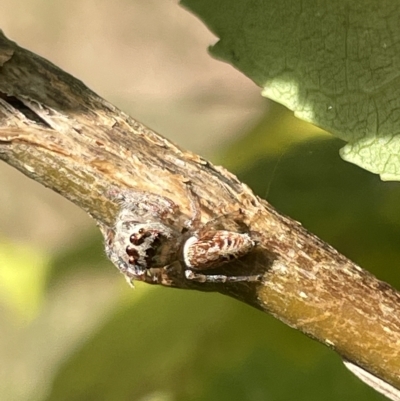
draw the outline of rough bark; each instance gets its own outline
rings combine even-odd
[[[260,236],[260,246],[241,261],[228,265],[221,270],[228,274],[263,274],[263,283],[228,283],[222,284],[200,283],[186,280],[181,271],[170,277],[172,287],[220,292],[238,299],[272,315],[335,350],[344,358],[400,389],[400,294],[393,289],[353,263],[291,219],[278,213],[271,205],[255,196],[248,187],[225,169],[213,165],[196,154],[183,150],[128,116],[92,92],[82,83],[42,58],[19,47],[0,34],[0,158],[30,177],[64,196],[88,212],[102,227],[112,225],[118,206],[109,193],[109,187],[133,188],[166,196],[178,204],[183,215],[190,217],[190,201],[187,195],[187,183],[200,201],[203,222],[240,208],[244,211],[247,225]]]

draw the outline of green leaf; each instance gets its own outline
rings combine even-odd
[[[182,4],[198,15],[220,39],[210,50],[213,55],[232,64],[262,87],[263,95],[284,105],[293,110],[296,116],[327,130],[348,143],[340,151],[342,158],[380,175],[383,180],[400,180],[400,129],[398,125],[400,118],[400,23],[400,5],[398,1],[381,0],[317,2],[310,0],[301,1],[293,0],[274,1],[270,0],[182,0]]]

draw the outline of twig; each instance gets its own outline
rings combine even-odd
[[[193,153],[183,150],[131,118],[92,92],[82,83],[45,60],[19,47],[0,34],[0,158],[28,176],[59,193],[84,209],[101,225],[111,225],[118,206],[109,194],[109,187],[133,188],[165,196],[173,200],[187,218],[190,214],[190,204],[185,187],[189,182],[194,193],[201,201],[202,221],[217,217],[217,211],[244,210],[250,230],[260,233],[260,245],[254,253],[232,268],[242,273],[263,275],[263,283],[198,283],[186,280],[179,275],[170,282],[175,287],[208,291],[218,291],[245,302],[272,315],[332,348],[347,360],[356,364],[395,387],[400,389],[400,295],[391,287],[360,268],[291,219],[280,214],[266,202],[256,197],[247,186],[223,168],[215,166]]]

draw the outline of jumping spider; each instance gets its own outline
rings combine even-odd
[[[155,283],[161,282],[160,270],[167,269],[175,263],[179,263],[183,266],[185,277],[190,280],[202,282],[227,282],[258,281],[261,276],[229,276],[218,274],[204,274],[199,272],[211,270],[225,263],[248,254],[257,245],[248,232],[231,231],[223,228],[217,219],[202,226],[200,220],[200,209],[192,194],[190,194],[192,217],[181,225],[181,229],[176,228],[179,222],[177,217],[179,208],[173,201],[165,197],[146,192],[130,191],[125,191],[115,194],[122,204],[113,229],[107,229],[106,252],[109,258],[129,280],[137,280]],[[231,221],[232,230],[238,230],[238,224]]]

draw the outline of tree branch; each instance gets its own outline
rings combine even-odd
[[[61,194],[88,212],[102,227],[112,225],[119,206],[109,193],[110,187],[131,188],[166,196],[179,205],[181,214],[188,218],[190,214],[190,204],[186,187],[189,182],[194,195],[200,199],[203,222],[241,208],[244,212],[247,226],[260,235],[260,245],[242,261],[228,265],[222,270],[242,274],[263,274],[263,283],[198,283],[185,279],[181,271],[170,276],[170,285],[181,288],[220,292],[236,298],[273,315],[284,322],[337,351],[341,356],[400,389],[400,294],[387,284],[382,282],[350,261],[291,219],[278,213],[267,202],[256,197],[251,190],[225,169],[213,165],[199,156],[181,149],[128,116],[92,92],[82,83],[45,60],[19,47],[0,34],[0,158],[33,179]]]

